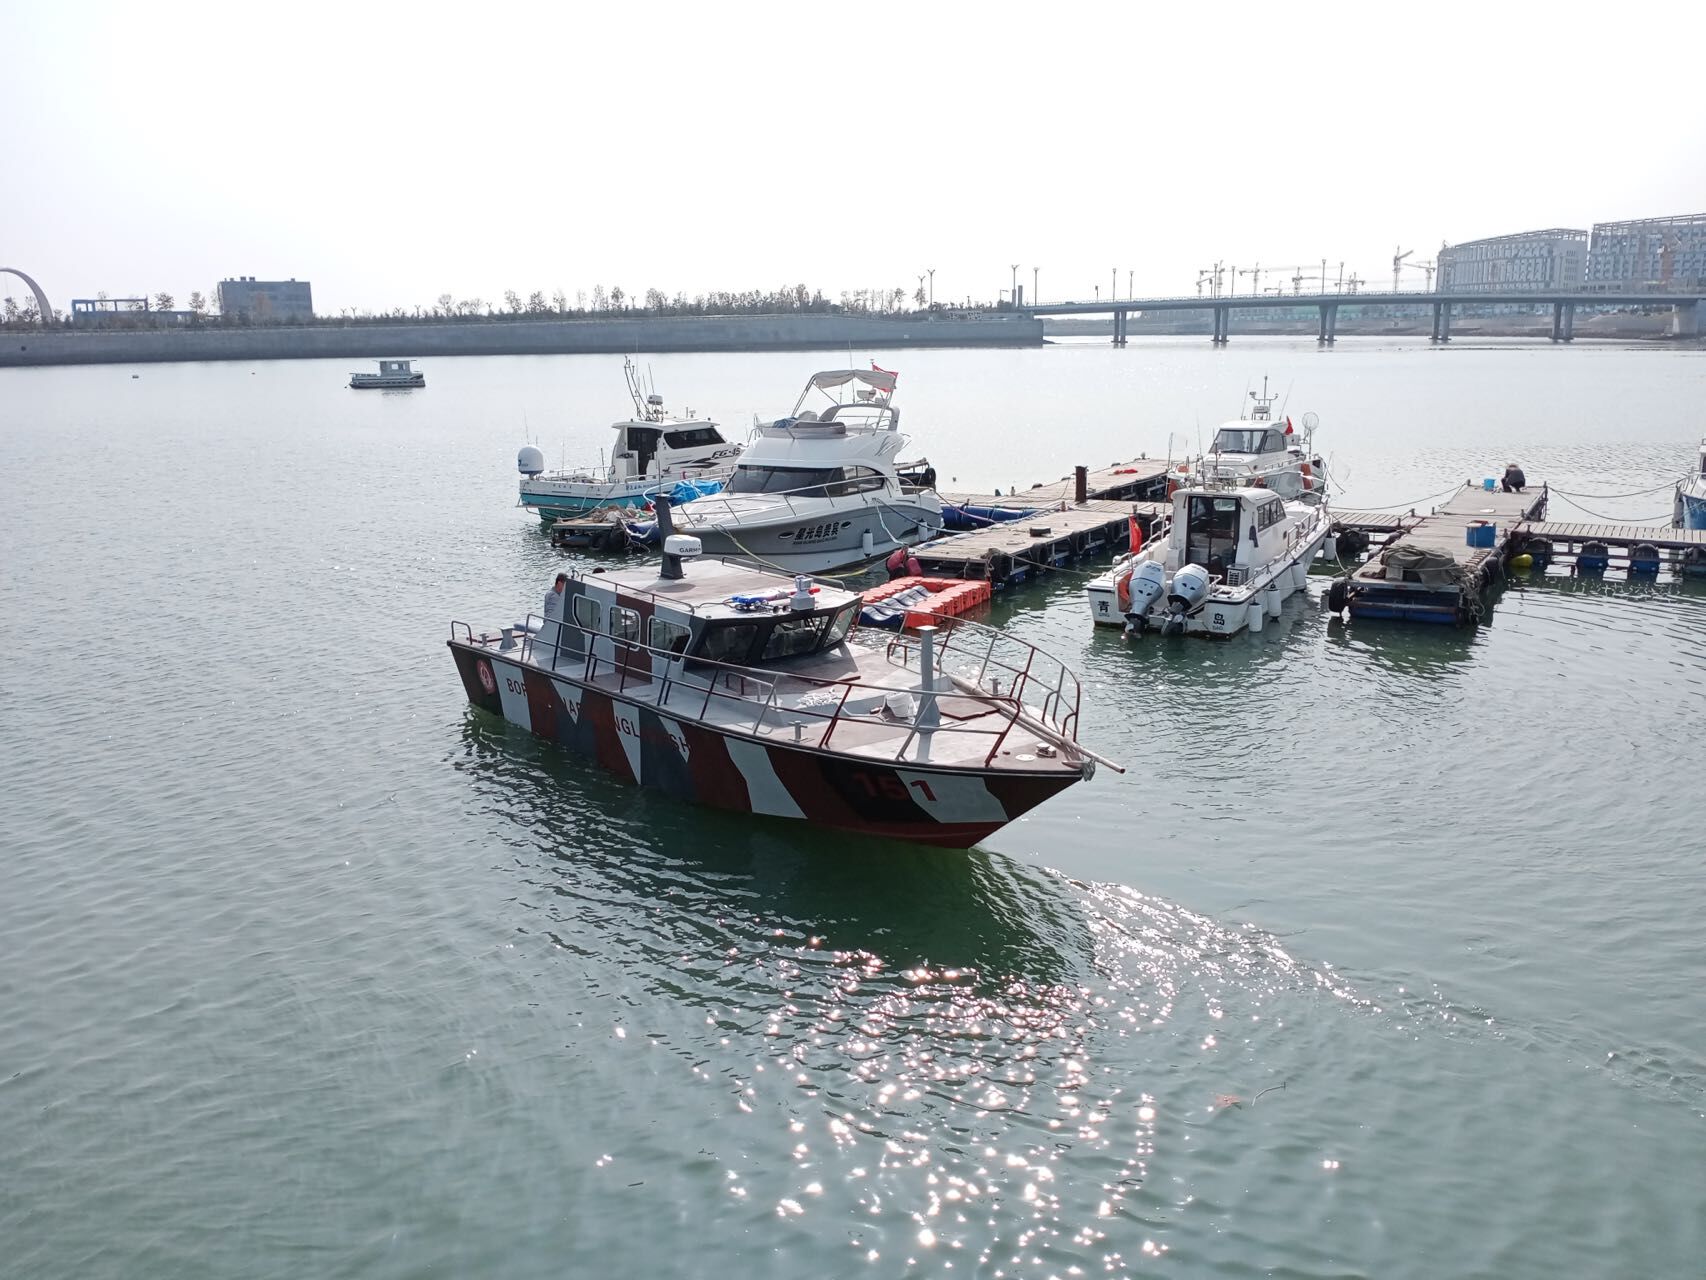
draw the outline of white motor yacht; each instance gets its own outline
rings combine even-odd
[[[1088,604],[1094,623],[1123,626],[1129,636],[1153,629],[1165,634],[1200,634],[1224,638],[1247,628],[1259,632],[1268,618],[1278,618],[1285,598],[1305,588],[1309,565],[1330,535],[1331,520],[1326,502],[1287,501],[1270,487],[1196,485],[1174,491],[1170,523],[1151,543],[1119,558],[1110,570],[1087,585]]]
[[[683,480],[705,490],[720,487],[743,448],[726,440],[716,422],[698,416],[675,417],[665,410],[663,397],[654,390],[643,391],[633,361],[625,360],[624,373],[635,410],[634,417],[611,424],[617,435],[608,465],[546,472],[542,452],[532,445],[519,450],[520,504],[537,512],[545,522],[607,506],[644,508],[659,491],[674,492]]]
[[[908,439],[899,432],[899,413],[892,401],[897,375],[877,368],[823,371],[812,375],[790,415],[757,428],[721,493],[701,498],[677,514],[678,526],[701,541],[708,555],[741,557],[772,568],[809,573],[869,562],[937,535],[943,524],[941,502],[934,490],[908,487],[897,469],[897,458]]]
[[[1168,473],[1169,487],[1198,483],[1256,485],[1268,487],[1288,500],[1316,501],[1327,493],[1325,461],[1314,452],[1313,435],[1319,420],[1313,412],[1302,414],[1299,431],[1283,413],[1276,417],[1273,411],[1274,396],[1269,395],[1265,378],[1261,394],[1251,391],[1248,416],[1221,424],[1209,453],[1202,458],[1181,462]]]

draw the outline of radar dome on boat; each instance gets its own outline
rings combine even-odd
[[[663,550],[666,555],[688,558],[699,557],[702,553],[702,542],[697,536],[683,534],[671,534],[665,541]]]
[[[542,473],[545,468],[545,461],[542,453],[537,447],[527,446],[519,450],[517,457],[517,467],[519,472],[525,476],[531,477]]]

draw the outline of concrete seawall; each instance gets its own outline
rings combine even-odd
[[[300,327],[90,331],[12,328],[0,332],[0,366],[343,357],[359,361],[378,358],[466,355],[779,350],[846,347],[877,348],[932,346],[1037,346],[1043,343],[1042,321],[1013,315],[983,319],[862,317],[843,315],[761,315],[709,317],[640,317],[636,319],[504,321],[338,325],[322,324]]]

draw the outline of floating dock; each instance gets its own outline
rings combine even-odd
[[[1019,519],[944,537],[916,547],[913,552],[927,576],[986,581],[997,591],[1095,554],[1108,558],[1128,547],[1130,522],[1135,516],[1146,539],[1170,509],[1167,503],[1118,501],[1101,499],[1039,512]]]
[[[1330,589],[1329,607],[1347,609],[1353,618],[1381,618],[1456,625],[1479,617],[1482,610],[1481,592],[1503,569],[1519,525],[1543,515],[1548,497],[1544,485],[1517,494],[1467,484],[1430,515],[1399,517],[1399,526],[1380,549]]]
[[[1166,495],[1166,473],[1173,464],[1169,460],[1141,457],[1099,469],[1084,469],[1082,492],[1077,474],[1064,477],[1057,481],[1033,485],[1028,489],[993,494],[938,490],[945,505],[1020,511],[1054,508],[1065,502],[1112,500],[1163,501]]]
[[[1568,558],[1578,573],[1594,573],[1616,568],[1636,577],[1656,575],[1663,566],[1682,576],[1706,576],[1706,531],[1670,527],[1537,521],[1524,522],[1515,534],[1513,554],[1529,554],[1537,567],[1545,568],[1557,559]]]

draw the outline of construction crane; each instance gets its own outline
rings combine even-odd
[[[1261,291],[1259,281],[1262,269],[1258,263],[1254,268],[1238,270],[1237,275],[1248,275],[1253,277],[1251,291],[1253,295],[1259,295]]]
[[[1408,269],[1423,271],[1425,276],[1425,284],[1424,288],[1426,292],[1433,292],[1433,277],[1436,270],[1435,264],[1431,262],[1407,262],[1402,265]]]
[[[1356,294],[1359,290],[1361,284],[1366,282],[1361,278],[1354,272],[1345,280],[1346,292],[1352,294]]]
[[[1393,274],[1393,292],[1398,292],[1400,285],[1400,273],[1405,260],[1413,254],[1414,250],[1400,251],[1395,245],[1395,253],[1392,260]]]

